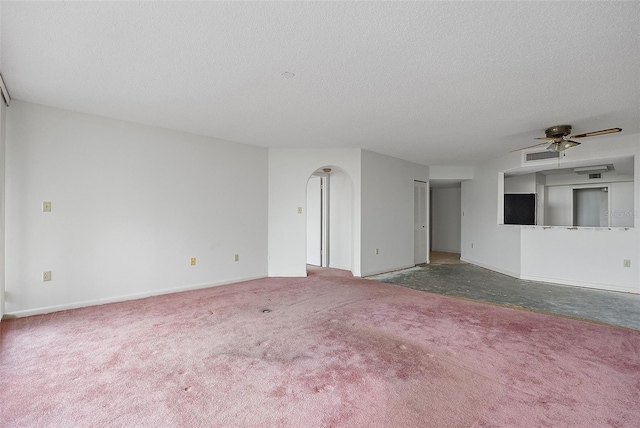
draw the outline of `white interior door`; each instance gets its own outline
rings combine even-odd
[[[426,182],[415,181],[414,184],[414,263],[417,264],[425,263],[427,260],[427,230],[426,225],[427,217],[426,212],[427,206],[426,202],[427,192]]]
[[[312,176],[309,180],[307,186],[306,234],[307,242],[307,264],[318,266],[322,266],[322,239],[323,235],[322,220],[322,204],[321,181],[321,177],[317,176]]]

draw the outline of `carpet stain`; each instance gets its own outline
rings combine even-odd
[[[330,277],[325,274],[301,278],[272,278],[61,313],[3,321],[0,325],[0,398],[3,427],[54,426],[110,426],[117,427],[194,426],[225,427],[448,427],[634,426],[640,417],[640,333],[626,330],[433,295],[348,276]]]

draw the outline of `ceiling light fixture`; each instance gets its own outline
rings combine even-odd
[[[546,149],[547,151],[552,152],[557,152],[561,151],[558,143],[551,143]]]
[[[561,140],[563,141],[555,142],[551,143],[547,148],[547,151],[554,152],[559,152],[578,145],[579,143],[573,142],[575,141],[565,140]]]
[[[578,167],[574,168],[573,171],[578,174],[586,174],[599,173],[608,172],[609,169],[607,165],[596,165],[598,166],[594,166]]]
[[[296,75],[292,72],[286,71],[281,74],[284,77],[289,79],[294,77]]]

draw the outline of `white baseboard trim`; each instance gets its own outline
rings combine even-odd
[[[556,278],[541,277],[526,275],[521,275],[518,273],[502,269],[464,258],[461,258],[462,261],[490,270],[510,276],[518,279],[555,284],[604,290],[611,291],[631,293],[636,294],[640,294],[640,289],[634,289],[630,287],[626,287],[612,284],[594,283]]]
[[[351,271],[351,267],[350,266],[336,265],[331,265],[331,263],[330,262],[329,268],[342,270]]]
[[[285,278],[292,278],[296,277],[298,278],[302,277],[306,277],[308,276],[306,271],[303,273],[294,273],[290,272],[280,273],[281,272],[275,273],[269,273],[268,276],[270,278],[280,278],[278,277]]]
[[[24,317],[80,308],[140,299],[167,294],[213,287],[231,284],[264,278],[266,276],[251,276],[226,280],[190,285],[159,290],[155,290],[144,292],[125,295],[115,296],[65,304],[44,307],[6,313],[5,316],[10,317]]]
[[[411,264],[413,265],[408,265],[399,267],[389,268],[380,270],[370,271],[365,272],[367,273],[362,273],[362,277],[366,277],[380,274],[385,273],[393,272],[402,270],[415,267],[415,265]]]
[[[587,288],[604,290],[637,294],[640,294],[640,289],[634,289],[627,287],[611,284],[593,283],[582,281],[567,280],[556,278],[551,278],[523,275],[519,279],[541,282],[564,285]]]
[[[461,261],[475,265],[489,270],[503,274],[509,276],[520,279],[520,274],[509,270],[499,268],[469,259],[461,257]]]
[[[448,249],[436,248],[432,248],[431,251],[438,252],[453,253],[457,254],[461,253],[461,249]]]

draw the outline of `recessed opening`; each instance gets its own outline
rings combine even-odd
[[[535,225],[546,226],[621,227],[635,227],[635,195],[634,156],[587,159],[576,161],[560,161],[553,165],[539,166],[524,166],[499,174],[498,224],[531,224],[531,218],[535,219]],[[521,210],[529,215],[525,218],[513,220],[507,215],[507,211],[513,209]],[[605,205],[604,200],[595,204],[603,197],[602,192],[607,196]],[[535,198],[535,204],[526,202]]]

